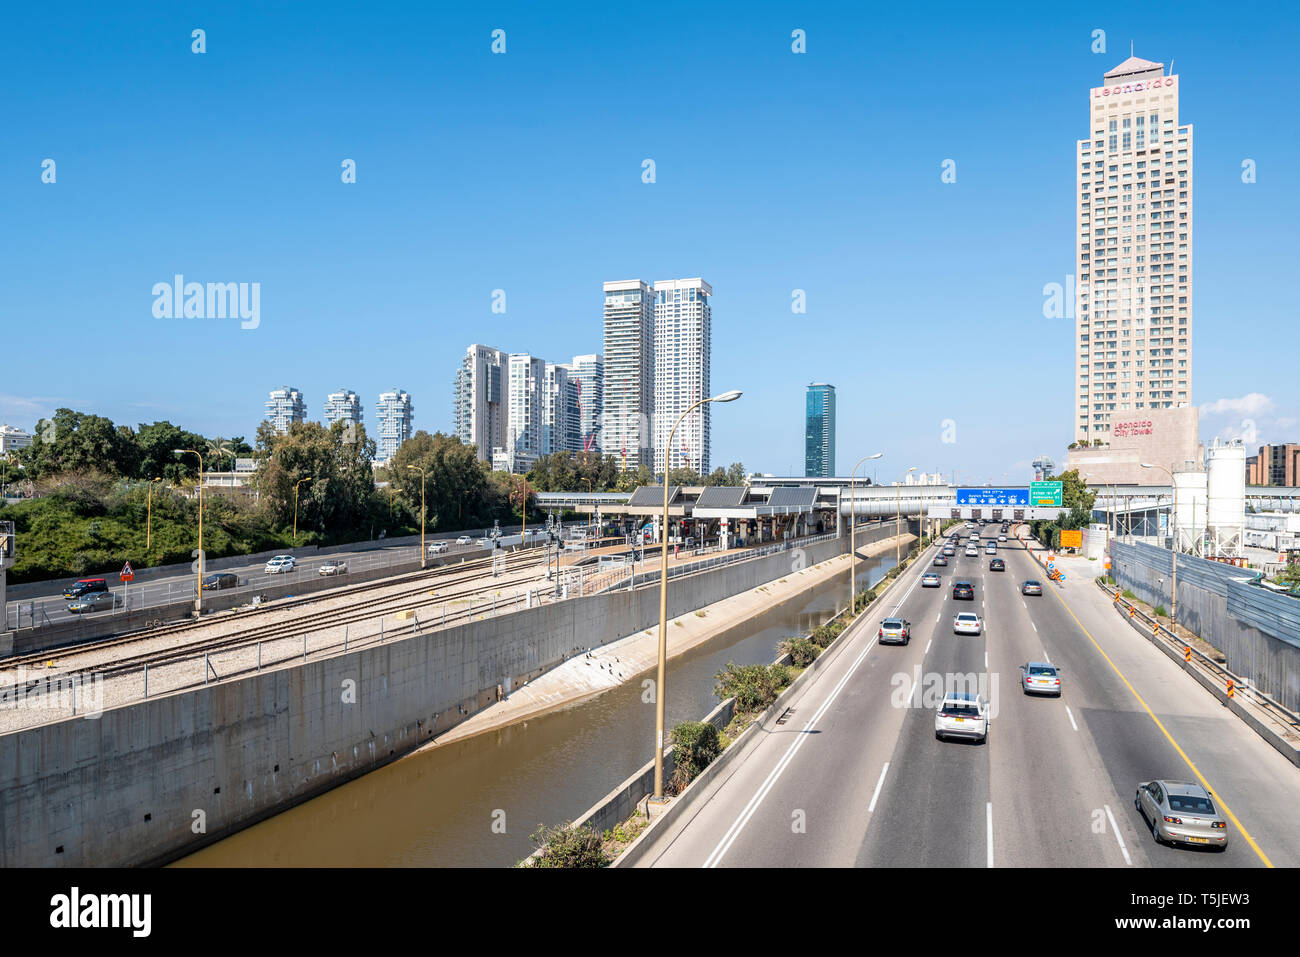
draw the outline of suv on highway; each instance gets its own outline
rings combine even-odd
[[[988,706],[980,695],[966,692],[953,692],[945,695],[944,699],[935,719],[935,738],[941,740],[950,737],[961,737],[987,743],[989,721]]]
[[[66,599],[77,599],[92,593],[110,591],[104,578],[80,579],[63,590],[62,597]]]
[[[1005,563],[1003,559],[995,557],[990,560],[989,567],[989,571],[1005,572]]]
[[[471,536],[467,535],[461,535],[456,540],[456,545],[461,546],[466,546],[472,544],[473,540]]]
[[[428,554],[432,555],[444,553],[448,551],[449,547],[448,543],[444,541],[442,542],[435,542],[428,545]]]
[[[346,561],[341,559],[326,559],[318,568],[318,574],[321,576],[333,576],[342,574],[346,574],[348,567]]]
[[[974,600],[974,594],[973,585],[968,581],[960,580],[954,582],[952,588],[952,598],[955,600]]]
[[[882,621],[878,631],[878,642],[882,644],[893,643],[908,644],[910,640],[910,622],[900,618],[887,618]]]

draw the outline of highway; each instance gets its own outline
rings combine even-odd
[[[998,546],[1007,571],[989,571],[989,556],[965,557],[961,548],[947,568],[933,568],[934,547],[904,574],[882,607],[849,631],[820,672],[800,690],[785,725],[770,720],[749,752],[707,785],[703,797],[653,835],[642,864],[657,866],[1239,867],[1300,865],[1300,772],[1118,617],[1094,582],[1078,575],[1063,585],[1051,583],[1015,540]],[[1159,846],[1133,806],[1136,785],[1156,777],[1195,781],[1200,773],[1230,814],[1228,850]],[[935,740],[933,720],[939,699],[929,690],[958,676],[993,700],[988,744]],[[1024,696],[1019,685],[1019,665],[1047,659],[1064,669],[1061,698]],[[879,646],[876,628],[887,612],[912,621],[911,644]],[[970,609],[985,617],[984,637],[953,635],[952,618]],[[953,601],[950,584],[958,577],[974,583],[975,601]],[[1018,585],[1029,577],[1044,582],[1043,597],[1022,597]],[[921,573],[939,571],[942,588],[919,588]],[[981,534],[997,536],[997,525],[986,525]]]

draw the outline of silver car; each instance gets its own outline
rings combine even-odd
[[[67,607],[67,612],[75,614],[82,614],[96,611],[116,608],[121,605],[120,597],[109,591],[101,591],[99,592],[90,592],[81,597],[70,602]]]
[[[1050,694],[1059,697],[1062,691],[1061,672],[1054,664],[1043,662],[1029,662],[1020,666],[1022,691],[1026,694]]]
[[[899,618],[887,618],[882,621],[878,631],[878,642],[882,644],[889,643],[910,644],[910,621]]]
[[[989,707],[980,695],[966,692],[951,692],[946,694],[935,719],[935,738],[941,740],[951,737],[967,738],[984,743],[988,741],[989,721]]]
[[[1225,851],[1228,841],[1227,821],[1218,811],[1211,794],[1199,783],[1155,780],[1138,785],[1135,795],[1134,804],[1151,830],[1154,840],[1160,844],[1171,842],[1214,847]]]

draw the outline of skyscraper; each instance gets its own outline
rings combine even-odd
[[[579,384],[575,378],[572,365],[549,363],[544,364],[541,454],[582,451],[578,403]]]
[[[410,438],[412,434],[413,405],[409,394],[402,390],[395,388],[379,395],[377,410],[379,422],[379,434],[377,444],[376,460],[383,462],[390,460],[404,441]]]
[[[285,386],[270,392],[268,400],[265,405],[266,418],[277,432],[282,433],[287,432],[290,424],[304,422],[306,413],[305,402],[301,393],[296,388]]]
[[[1164,64],[1131,57],[1104,75],[1104,85],[1091,89],[1090,136],[1077,141],[1077,184],[1075,437],[1078,442],[1110,441],[1112,415],[1190,405],[1192,374],[1192,125],[1179,125],[1179,76],[1164,74]]]
[[[805,469],[805,477],[830,477],[835,475],[835,416],[836,394],[834,385],[814,382],[807,387],[806,398]]]
[[[650,421],[654,411],[654,291],[642,280],[604,282],[604,375],[601,437],[604,451],[617,457],[621,468],[633,469],[652,462]]]
[[[690,467],[702,475],[709,471],[711,406],[706,404],[692,412],[677,428],[671,451],[667,447],[669,433],[679,416],[694,403],[710,395],[711,325],[711,285],[698,278],[654,282],[655,304],[654,329],[654,468],[657,473],[672,468]]]
[[[600,354],[574,356],[569,377],[578,385],[579,423],[579,450],[601,452],[604,448],[600,431],[601,418],[604,404],[603,399],[604,359]]]
[[[543,424],[545,400],[545,361],[525,353],[511,353],[508,358],[505,386],[506,400],[506,431],[504,444],[493,448],[493,468],[519,474],[527,473],[542,452]]]
[[[463,444],[476,446],[478,460],[491,463],[493,448],[504,447],[506,438],[506,415],[507,407],[503,379],[508,354],[488,346],[476,344],[469,346],[457,372],[453,392],[454,431]]]
[[[329,426],[340,420],[354,424],[361,424],[363,409],[358,394],[353,391],[345,389],[341,389],[328,395],[325,407],[325,425]]]

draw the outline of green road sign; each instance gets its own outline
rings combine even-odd
[[[1063,483],[1058,481],[1056,482],[1032,482],[1030,490],[1030,505],[1037,507],[1061,507]]]

